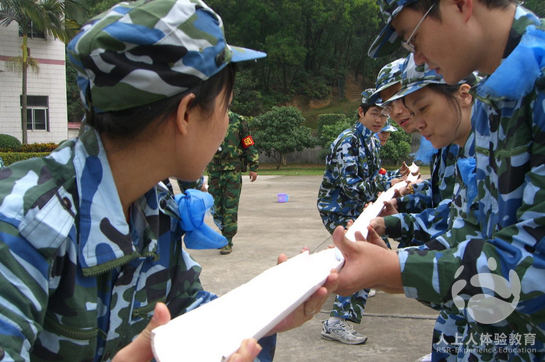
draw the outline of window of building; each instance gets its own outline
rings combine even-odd
[[[34,28],[34,26],[33,22],[30,22],[30,24],[27,35],[28,37],[33,39],[37,38],[40,39],[44,39],[46,38],[45,33],[42,32]],[[22,37],[23,35],[23,30],[19,25],[19,37]]]
[[[41,96],[27,95],[27,130],[44,130],[49,131],[49,115],[48,96]],[[21,106],[22,104],[22,95],[21,97]]]

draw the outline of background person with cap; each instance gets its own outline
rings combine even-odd
[[[216,297],[203,289],[199,280],[200,267],[181,246],[184,225],[180,223],[181,212],[171,193],[156,185],[169,176],[191,181],[199,178],[223,139],[228,125],[228,109],[236,74],[235,61],[263,58],[265,53],[227,46],[221,18],[203,2],[196,0],[154,0],[120,4],[91,20],[68,45],[69,59],[78,71],[78,83],[87,112],[86,121],[89,128],[78,138],[68,140],[48,156],[15,163],[1,171],[0,196],[0,277],[2,281],[2,302],[0,306],[0,337],[4,361],[149,361],[153,357],[149,338],[151,329]],[[324,287],[302,304],[271,332],[296,326],[311,318],[305,311],[318,310],[335,284],[336,274],[332,274]],[[246,341],[230,362],[252,361],[261,350],[261,360],[271,360],[274,341],[275,335],[262,339],[263,349],[253,340]],[[142,173],[142,164],[152,165]]]
[[[242,186],[242,173],[248,171],[251,183],[256,180],[259,163],[259,155],[253,139],[250,133],[248,123],[244,117],[229,111],[229,126],[225,138],[207,167],[209,192],[214,198],[214,206],[212,213],[214,221],[220,230],[223,236],[227,238],[228,244],[219,251],[221,255],[231,254],[233,245],[232,239],[237,234],[238,208]]]
[[[375,134],[383,128],[387,119],[380,107],[367,101],[375,89],[367,89],[362,94],[362,102],[358,110],[358,122],[352,127],[343,131],[331,145],[326,160],[326,170],[319,190],[317,204],[323,224],[331,234],[337,225],[346,226],[348,222],[357,218],[368,203],[376,200],[378,193],[389,188],[391,184],[398,181],[410,171],[407,166],[394,173],[384,175],[380,174],[381,164],[379,153],[380,144]],[[361,322],[369,289],[358,291],[350,297],[337,296],[328,320],[323,322],[321,336],[325,339],[338,341],[347,344],[364,344],[368,337],[359,333],[346,320],[357,323]]]
[[[412,247],[394,254],[366,243],[350,243],[342,240],[343,229],[336,230],[336,242],[347,258],[340,276],[343,293],[378,284],[392,291],[405,292],[407,296],[441,304],[456,317],[456,341],[441,341],[442,350],[433,350],[432,361],[444,360],[443,352],[448,351],[448,361],[541,361],[545,359],[545,311],[543,301],[545,294],[543,244],[545,237],[545,150],[543,143],[545,131],[545,92],[542,81],[545,76],[545,22],[523,7],[510,0],[433,0],[404,1],[392,0],[382,3],[382,10],[390,16],[388,25],[371,49],[371,54],[385,54],[385,42],[401,44],[415,53],[415,62],[423,62],[441,74],[449,85],[459,81],[475,70],[488,75],[471,91],[478,100],[473,114],[476,160],[474,181],[477,192],[479,233],[457,243],[451,249],[416,252]],[[382,270],[372,276],[368,274],[366,261],[373,261]],[[486,336],[508,336],[497,341]],[[493,285],[483,280],[495,280]],[[496,306],[509,307],[502,310]],[[479,313],[482,308],[487,314]]]
[[[380,143],[380,146],[384,146],[390,137],[392,132],[398,131],[397,130],[397,128],[396,128],[389,123],[389,121],[388,120],[386,124],[377,135],[378,138]]]

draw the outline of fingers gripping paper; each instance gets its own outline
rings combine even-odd
[[[311,255],[307,252],[302,253],[281,264],[267,270],[250,281],[219,298],[177,318],[164,325],[153,330],[152,335],[152,348],[157,362],[219,362],[224,361],[237,350],[243,340],[252,337],[258,339],[265,335],[323,285],[332,269],[340,269],[344,260],[338,249],[328,249]]]
[[[407,185],[405,182],[399,182],[380,195],[376,201],[367,207],[362,212],[345,234],[348,239],[352,241],[356,241],[355,234],[357,231],[361,232],[364,237],[367,237],[368,233],[367,227],[370,223],[372,219],[378,216],[384,207],[384,202],[390,200],[394,197],[395,191]],[[417,165],[413,163],[409,168],[410,172],[406,180],[413,182],[418,179],[418,174],[419,169]]]

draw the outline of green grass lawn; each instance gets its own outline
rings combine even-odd
[[[276,164],[267,163],[265,164],[260,164],[258,172],[259,175],[280,175],[284,176],[311,175],[323,175],[325,165],[319,164],[289,164],[285,166],[281,166],[277,171]],[[388,170],[394,170],[398,169],[400,165],[382,165]]]
[[[259,175],[287,175],[291,176],[300,175],[323,175],[325,165],[317,164],[289,164],[285,166],[281,166],[277,171],[276,164],[260,164],[258,172]]]

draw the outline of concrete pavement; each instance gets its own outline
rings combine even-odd
[[[234,240],[233,254],[223,256],[216,250],[190,250],[191,255],[203,266],[201,281],[206,290],[222,295],[248,281],[274,265],[279,254],[284,253],[289,257],[296,256],[304,245],[312,250],[330,236],[322,224],[316,208],[316,197],[322,176],[259,176],[256,182],[250,183],[245,174],[239,212],[239,231]],[[275,362],[338,361],[368,361],[385,362],[414,361],[430,352],[432,330],[437,312],[403,295],[394,295],[377,291],[376,295],[368,300],[362,324],[354,325],[356,330],[368,336],[368,341],[362,345],[348,345],[320,339],[321,321],[328,318],[334,296],[324,304],[322,311],[300,328],[279,334]],[[278,204],[277,193],[289,193],[289,202]],[[333,242],[329,240],[322,245],[320,250]],[[207,223],[213,225],[211,217],[207,217]]]

